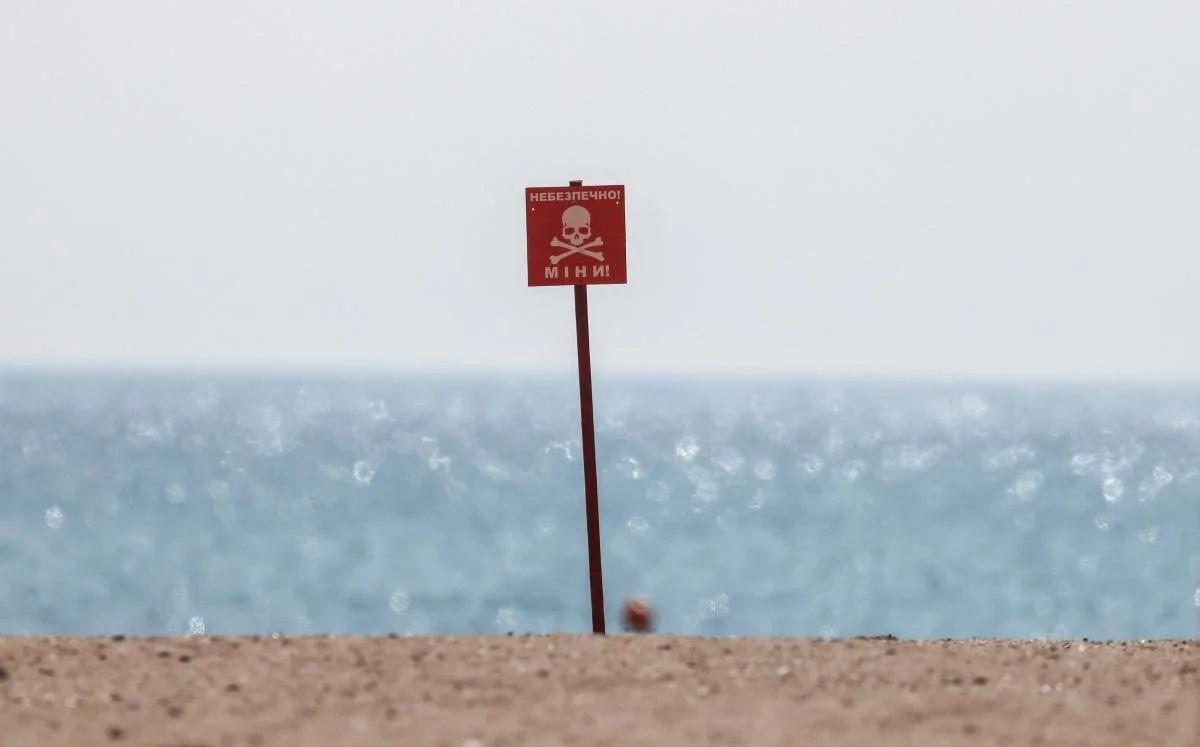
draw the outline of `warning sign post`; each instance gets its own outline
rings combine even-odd
[[[624,185],[608,185],[583,188],[581,181],[571,181],[569,187],[526,188],[527,256],[528,284],[532,286],[573,285],[574,290],[587,534],[593,634],[605,634],[605,627],[591,374],[587,290],[589,284],[626,284]]]

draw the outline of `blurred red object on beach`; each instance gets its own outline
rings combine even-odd
[[[649,632],[653,627],[653,611],[648,601],[637,599],[631,599],[624,602],[622,613],[622,623],[625,630],[629,632],[642,633]]]

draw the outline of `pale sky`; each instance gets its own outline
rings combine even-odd
[[[575,366],[571,289],[525,287],[523,188],[577,180],[627,186],[629,284],[591,289],[593,358],[600,372],[1200,378],[1200,2],[562,2],[216,2],[4,0],[0,16],[0,364],[538,369],[565,370]]]

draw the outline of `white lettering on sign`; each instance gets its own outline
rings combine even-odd
[[[532,192],[528,194],[530,202],[577,201],[584,200],[620,200],[622,196],[622,190],[573,190],[569,191],[547,192]]]
[[[590,278],[606,278],[611,276],[611,269],[608,265],[592,266],[591,269]],[[544,279],[559,279],[559,266],[543,267]],[[575,278],[587,278],[587,267],[579,266],[574,267],[574,274]],[[570,272],[570,268],[564,268],[563,278],[567,279],[571,277]]]

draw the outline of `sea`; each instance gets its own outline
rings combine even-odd
[[[506,634],[589,631],[591,623],[578,390],[573,375],[14,371],[0,371],[0,634],[176,635],[269,634]],[[1106,384],[631,378],[601,376],[596,380],[595,401],[604,594],[608,624],[615,631],[623,599],[647,599],[660,632],[717,636],[850,636],[1150,639],[1200,636],[1200,388]]]

